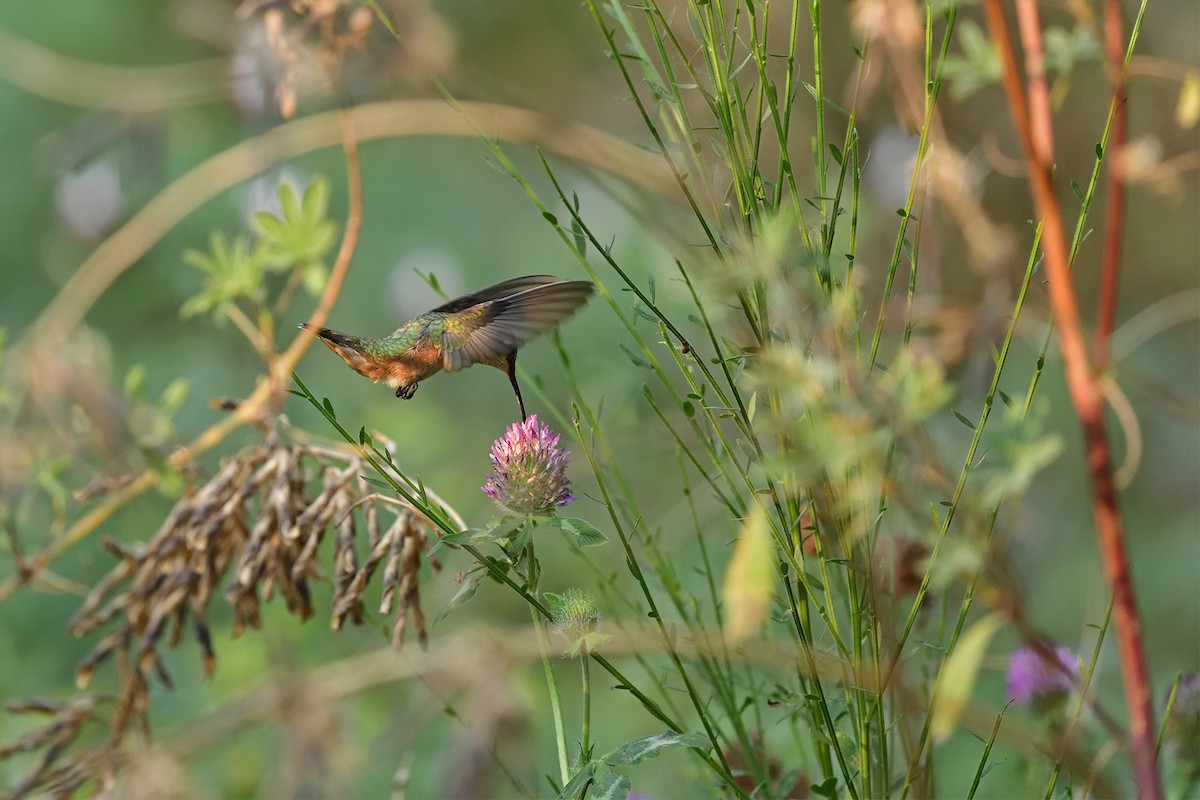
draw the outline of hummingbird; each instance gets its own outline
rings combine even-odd
[[[301,323],[300,328],[313,331],[327,346],[357,372],[375,382],[384,381],[400,399],[412,399],[420,382],[444,369],[451,373],[478,363],[493,366],[505,372],[515,392],[523,422],[527,417],[515,371],[517,351],[523,344],[552,329],[580,308],[595,290],[590,281],[565,281],[550,275],[533,275],[510,279],[453,300],[409,320],[385,338],[364,338]]]

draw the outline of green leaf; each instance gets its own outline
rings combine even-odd
[[[1069,75],[1077,65],[1101,60],[1101,50],[1099,44],[1087,26],[1078,25],[1071,30],[1057,26],[1048,28],[1043,35],[1043,44],[1044,62],[1046,70],[1061,75]]]
[[[155,469],[155,489],[164,496],[171,498],[177,498],[182,496],[184,487],[184,479],[182,474],[177,470],[166,467]]]
[[[296,195],[294,190],[291,185],[286,182],[281,182],[277,191],[283,220],[290,224],[294,224],[301,219],[301,215]]]
[[[458,590],[452,597],[439,611],[434,617],[431,623],[431,627],[436,625],[455,609],[463,605],[476,595],[481,579],[477,572],[463,581]]]
[[[566,533],[575,536],[576,544],[581,547],[586,547],[602,545],[608,542],[608,538],[598,529],[584,520],[572,517],[558,518],[559,527]]]
[[[281,239],[286,237],[287,228],[279,218],[268,212],[264,211],[255,212],[254,218],[255,222],[259,227],[263,233],[271,237]]]
[[[394,22],[383,10],[378,4],[377,0],[366,0],[366,5],[370,7],[380,21],[395,40],[400,43],[401,38]]]
[[[312,220],[323,219],[327,212],[330,189],[327,181],[319,179],[310,183],[305,192],[303,202],[303,215],[305,219]]]
[[[254,216],[260,234],[258,242],[263,266],[273,269],[286,269],[299,268],[305,270],[302,276],[307,291],[316,295],[323,287],[324,279],[323,259],[336,242],[339,226],[326,218],[330,190],[327,180],[318,178],[307,186],[301,201],[288,183],[281,183],[278,192],[281,214],[277,216],[268,212],[260,212]]]
[[[674,747],[696,748],[703,751],[711,748],[711,743],[705,735],[698,733],[679,733],[668,731],[663,733],[630,741],[601,757],[600,761],[612,766],[625,766],[637,764],[647,759],[658,756],[663,750]]]
[[[517,517],[506,517],[492,522],[481,530],[477,531],[478,541],[493,541],[508,538],[522,528],[531,526],[530,520],[524,516]]]
[[[205,295],[197,295],[184,302],[179,314],[186,319],[212,310],[215,306],[215,302],[209,297]]]
[[[208,253],[188,249],[182,256],[185,263],[201,271],[205,274],[200,292],[185,302],[180,315],[187,317],[201,312],[214,311],[218,317],[223,316],[228,306],[241,297],[257,297],[261,294],[262,266],[257,249],[251,253],[249,240],[243,236],[236,237],[231,243],[221,231],[214,231],[210,236]]]
[[[559,797],[563,800],[580,797],[591,781],[596,771],[598,764],[594,760],[583,765],[561,790]]]
[[[817,592],[823,592],[825,588],[823,583],[820,578],[810,571],[806,570],[802,571],[804,581],[809,588]]]
[[[810,791],[814,794],[824,797],[832,798],[836,797],[836,788],[838,781],[837,776],[831,776],[821,783],[810,785]]]
[[[484,163],[502,175],[509,177],[513,177],[512,170],[503,164],[491,158],[484,158]]]
[[[775,588],[774,569],[775,562],[767,520],[757,506],[742,525],[724,580],[722,595],[726,611],[724,624],[726,640],[736,645],[759,631],[766,620]]]
[[[302,274],[302,284],[306,292],[311,296],[315,297],[321,295],[324,291],[328,278],[328,272],[324,264],[320,262],[314,262],[304,266]]]
[[[451,545],[459,545],[472,542],[479,536],[480,532],[473,529],[466,530],[442,535],[438,539],[430,548],[427,553],[427,556],[432,556],[442,549]]]
[[[964,99],[985,87],[999,82],[1002,76],[1002,64],[997,50],[988,35],[975,23],[968,21],[955,27],[956,38],[962,46],[962,56],[952,55],[946,58],[944,64],[944,73],[950,84],[951,91],[956,99]]]
[[[141,362],[130,367],[126,374],[124,384],[124,391],[127,398],[134,399],[139,399],[144,398],[145,394],[146,372],[145,367]]]
[[[992,613],[975,622],[962,636],[954,649],[943,663],[931,709],[931,733],[936,742],[944,741],[956,729],[958,721],[970,697],[976,677],[991,639],[1003,624],[1003,616],[998,613]]]
[[[543,592],[542,595],[553,616],[560,617],[565,609],[565,599],[559,594],[548,592]]]
[[[366,475],[360,475],[359,477],[368,484],[374,487],[387,492],[393,491],[395,489],[387,481],[374,477]],[[294,392],[292,393],[303,397],[304,395],[298,392]]]
[[[973,430],[976,428],[975,424],[963,415],[957,411],[953,409],[951,409],[953,415],[962,423],[969,428]]]
[[[182,378],[176,378],[164,390],[160,397],[159,406],[160,412],[168,418],[174,415],[185,401],[189,391],[189,384],[187,380]]]
[[[591,788],[588,793],[589,800],[626,800],[632,788],[632,781],[628,776],[608,770],[602,767],[596,770]]]
[[[326,220],[314,226],[310,233],[307,249],[313,256],[313,260],[317,260],[321,256],[325,255],[332,247],[335,242],[338,230],[338,226],[334,223]]]
[[[587,241],[584,230],[577,219],[572,218],[571,228],[576,248],[580,256],[585,256]]]
[[[652,369],[652,365],[639,355],[630,350],[624,343],[619,343],[619,348],[622,350],[635,366],[641,367],[647,369]]]
[[[507,545],[506,550],[512,553],[518,553],[524,550],[530,543],[536,529],[534,525],[526,525],[518,528],[516,532]]]

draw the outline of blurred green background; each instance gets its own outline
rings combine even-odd
[[[45,88],[78,76],[52,72],[8,46],[0,71],[0,322],[14,343],[100,241],[173,180],[206,158],[273,125],[271,112],[248,112],[236,81],[214,87],[210,99],[161,112],[136,114],[60,102]],[[433,273],[450,295],[528,272],[583,278],[580,268],[514,182],[489,165],[486,146],[469,138],[417,137],[362,145],[365,215],[361,240],[329,326],[373,336],[440,302],[416,273]],[[393,8],[420,35],[401,48],[375,26],[369,54],[354,63],[348,90],[358,100],[433,96],[426,76],[437,73],[458,97],[535,108],[558,118],[583,122],[642,145],[649,143],[589,14],[578,4],[539,0],[505,3],[453,0]],[[236,234],[282,178],[300,185],[321,174],[333,183],[332,219],[345,220],[345,169],[339,150],[305,155],[204,203],[138,260],[87,314],[100,369],[118,388],[131,367],[143,365],[152,398],[178,377],[190,385],[171,441],[185,442],[221,417],[207,402],[214,397],[245,397],[262,365],[236,328],[178,314],[201,280],[180,256],[188,248],[204,249],[212,230]],[[1197,436],[1200,330],[1193,312],[1139,344],[1115,375],[1137,413],[1143,449],[1141,467],[1122,498],[1157,698],[1178,672],[1200,668],[1200,440]],[[1197,128],[1177,124],[1178,74],[1197,67],[1200,9],[1190,0],[1152,3],[1138,49],[1146,74],[1132,74],[1131,135],[1160,167],[1179,155],[1193,159],[1130,188],[1118,326],[1166,298],[1200,298],[1200,198],[1196,176]],[[494,370],[476,369],[428,381],[409,403],[355,375],[323,348],[311,348],[297,371],[318,395],[328,396],[350,428],[376,429],[395,439],[398,461],[478,525],[491,513],[482,492],[489,444],[517,414],[507,382]],[[1078,434],[1054,355],[1042,388],[1047,427],[1065,435],[1066,451],[1003,522],[1035,625],[1085,651],[1105,606]],[[57,2],[0,4],[0,32],[79,62],[133,67],[210,61],[232,71],[255,51],[250,26],[219,0],[111,0],[102,4]],[[650,431],[654,416],[641,399],[645,376],[618,347],[624,335],[607,307],[595,301],[561,331],[584,392],[598,406],[656,527],[678,546],[681,566],[693,562],[671,441]],[[451,772],[470,714],[448,715],[436,683],[380,688],[346,704],[340,725],[347,792],[383,796],[398,765],[410,769],[410,796],[435,796]],[[219,672],[205,685],[190,641],[169,657],[176,690],[155,693],[155,731],[169,737],[264,676],[382,647],[386,621],[331,635],[320,616],[303,626],[274,606],[260,631],[230,642],[220,602],[213,604]],[[5,698],[70,695],[75,668],[95,639],[75,640],[65,629],[81,598],[43,586],[24,589],[0,606],[0,684]],[[672,260],[690,256],[665,230],[698,241],[669,203],[626,193],[558,161],[589,218],[640,283],[653,274],[663,306],[687,314]],[[998,170],[990,152],[1019,155],[998,86],[967,98],[946,97],[941,104],[949,139],[971,156],[983,208],[1019,241],[1002,282],[1016,284],[1028,243],[1030,207],[1025,180]],[[893,185],[909,147],[885,85],[865,107],[860,125],[880,173],[863,216],[859,264],[878,280],[895,232]],[[204,796],[271,796],[286,749],[270,729],[251,728],[201,756],[188,780]],[[1108,102],[1101,66],[1085,59],[1070,78],[1057,119],[1060,174],[1085,184]],[[527,405],[562,430],[567,391],[553,345],[544,339],[522,351]],[[946,224],[937,241],[944,303],[986,313],[980,278],[966,266],[960,234]],[[499,588],[485,585],[476,600],[433,629],[434,640],[471,626],[528,624],[527,610]],[[837,97],[851,96],[853,4],[828,4],[827,79]],[[552,747],[535,670],[508,684],[516,703],[534,715],[534,741],[510,760],[548,764]],[[152,495],[107,523],[100,534],[133,542],[150,537],[172,502]],[[623,697],[597,709],[604,747],[660,728]],[[953,369],[957,409],[979,407],[988,345],[974,339]],[[1043,335],[1046,301],[1038,287],[1008,390],[1021,395]],[[634,773],[638,791],[656,797],[681,796],[675,774],[691,764],[680,751]],[[112,561],[90,540],[52,567],[65,580],[91,585]],[[454,556],[423,588],[424,606],[433,615],[455,591],[454,573],[468,566]],[[547,591],[571,586],[580,568],[564,549],[544,548]],[[1093,307],[1100,237],[1092,236],[1076,262],[1085,310]],[[576,458],[577,516],[605,522],[582,459]],[[735,529],[714,504],[701,503],[720,559]],[[300,428],[332,436],[315,410],[290,397],[283,411]],[[970,434],[946,415],[935,431],[954,462]],[[1099,671],[1102,694],[1115,699],[1121,685],[1111,645]],[[508,150],[529,175],[542,174],[532,150],[513,146]],[[305,297],[279,325],[285,338],[312,307]],[[25,722],[0,714],[0,740],[25,731]],[[300,114],[330,107],[328,96],[301,95]],[[1002,796],[1015,778],[998,769],[992,796]],[[1046,8],[1050,23],[1073,25],[1067,9]],[[138,457],[127,452],[101,469],[126,470]],[[622,559],[611,549],[596,557],[616,571]],[[0,781],[12,785],[16,766],[0,762]],[[998,690],[1001,674],[993,669],[979,691]],[[33,551],[45,540],[27,529],[23,545]],[[223,452],[256,438],[241,430]],[[796,152],[806,152],[805,131],[797,131]],[[212,470],[219,456],[209,452],[200,463]]]

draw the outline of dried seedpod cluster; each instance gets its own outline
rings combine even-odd
[[[290,612],[304,619],[314,615],[311,582],[323,579],[315,557],[327,530],[334,527],[331,627],[339,630],[347,618],[359,625],[364,619],[363,595],[375,571],[383,564],[381,613],[389,614],[399,593],[392,643],[400,646],[410,613],[422,645],[427,637],[419,596],[420,555],[428,549],[428,521],[405,505],[386,505],[362,476],[371,468],[354,454],[303,444],[288,443],[271,434],[262,445],[251,447],[228,459],[207,483],[180,499],[151,541],[131,547],[109,540],[103,544],[121,560],[94,589],[70,624],[73,634],[82,636],[110,623],[113,627],[78,668],[77,681],[83,689],[97,666],[116,654],[121,688],[113,730],[118,736],[134,721],[145,721],[151,675],[171,685],[158,648],[164,642],[176,647],[190,621],[201,650],[205,674],[211,674],[216,664],[208,618],[209,603],[230,573],[225,595],[234,610],[233,635],[261,626],[261,604],[279,593]],[[360,519],[367,532],[367,558],[360,563],[358,555]],[[390,514],[395,516],[387,527],[382,524]]]
[[[62,757],[78,740],[89,722],[103,726],[104,720],[96,709],[106,701],[93,694],[81,694],[65,702],[38,700],[13,701],[6,704],[7,711],[13,714],[35,714],[51,717],[46,724],[29,732],[11,744],[0,745],[0,760],[27,753],[41,753],[21,782],[0,793],[0,798],[20,798],[36,792],[47,797],[69,797],[86,784],[99,778],[106,783],[111,781],[122,764],[124,758],[114,739],[110,738],[100,744],[76,747],[64,761]]]

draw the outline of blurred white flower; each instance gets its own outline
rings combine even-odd
[[[268,110],[271,93],[271,79],[267,74],[260,51],[253,49],[244,42],[230,55],[228,73],[230,99],[237,110],[245,116],[255,119],[263,118]]]
[[[882,207],[890,209],[905,207],[916,160],[919,138],[895,126],[890,126],[878,132],[870,144],[869,157],[865,170],[865,183]]]
[[[114,226],[123,208],[125,199],[116,167],[109,161],[97,161],[81,170],[65,174],[61,177],[55,190],[55,206],[61,222],[74,238],[89,241],[100,238]]]

